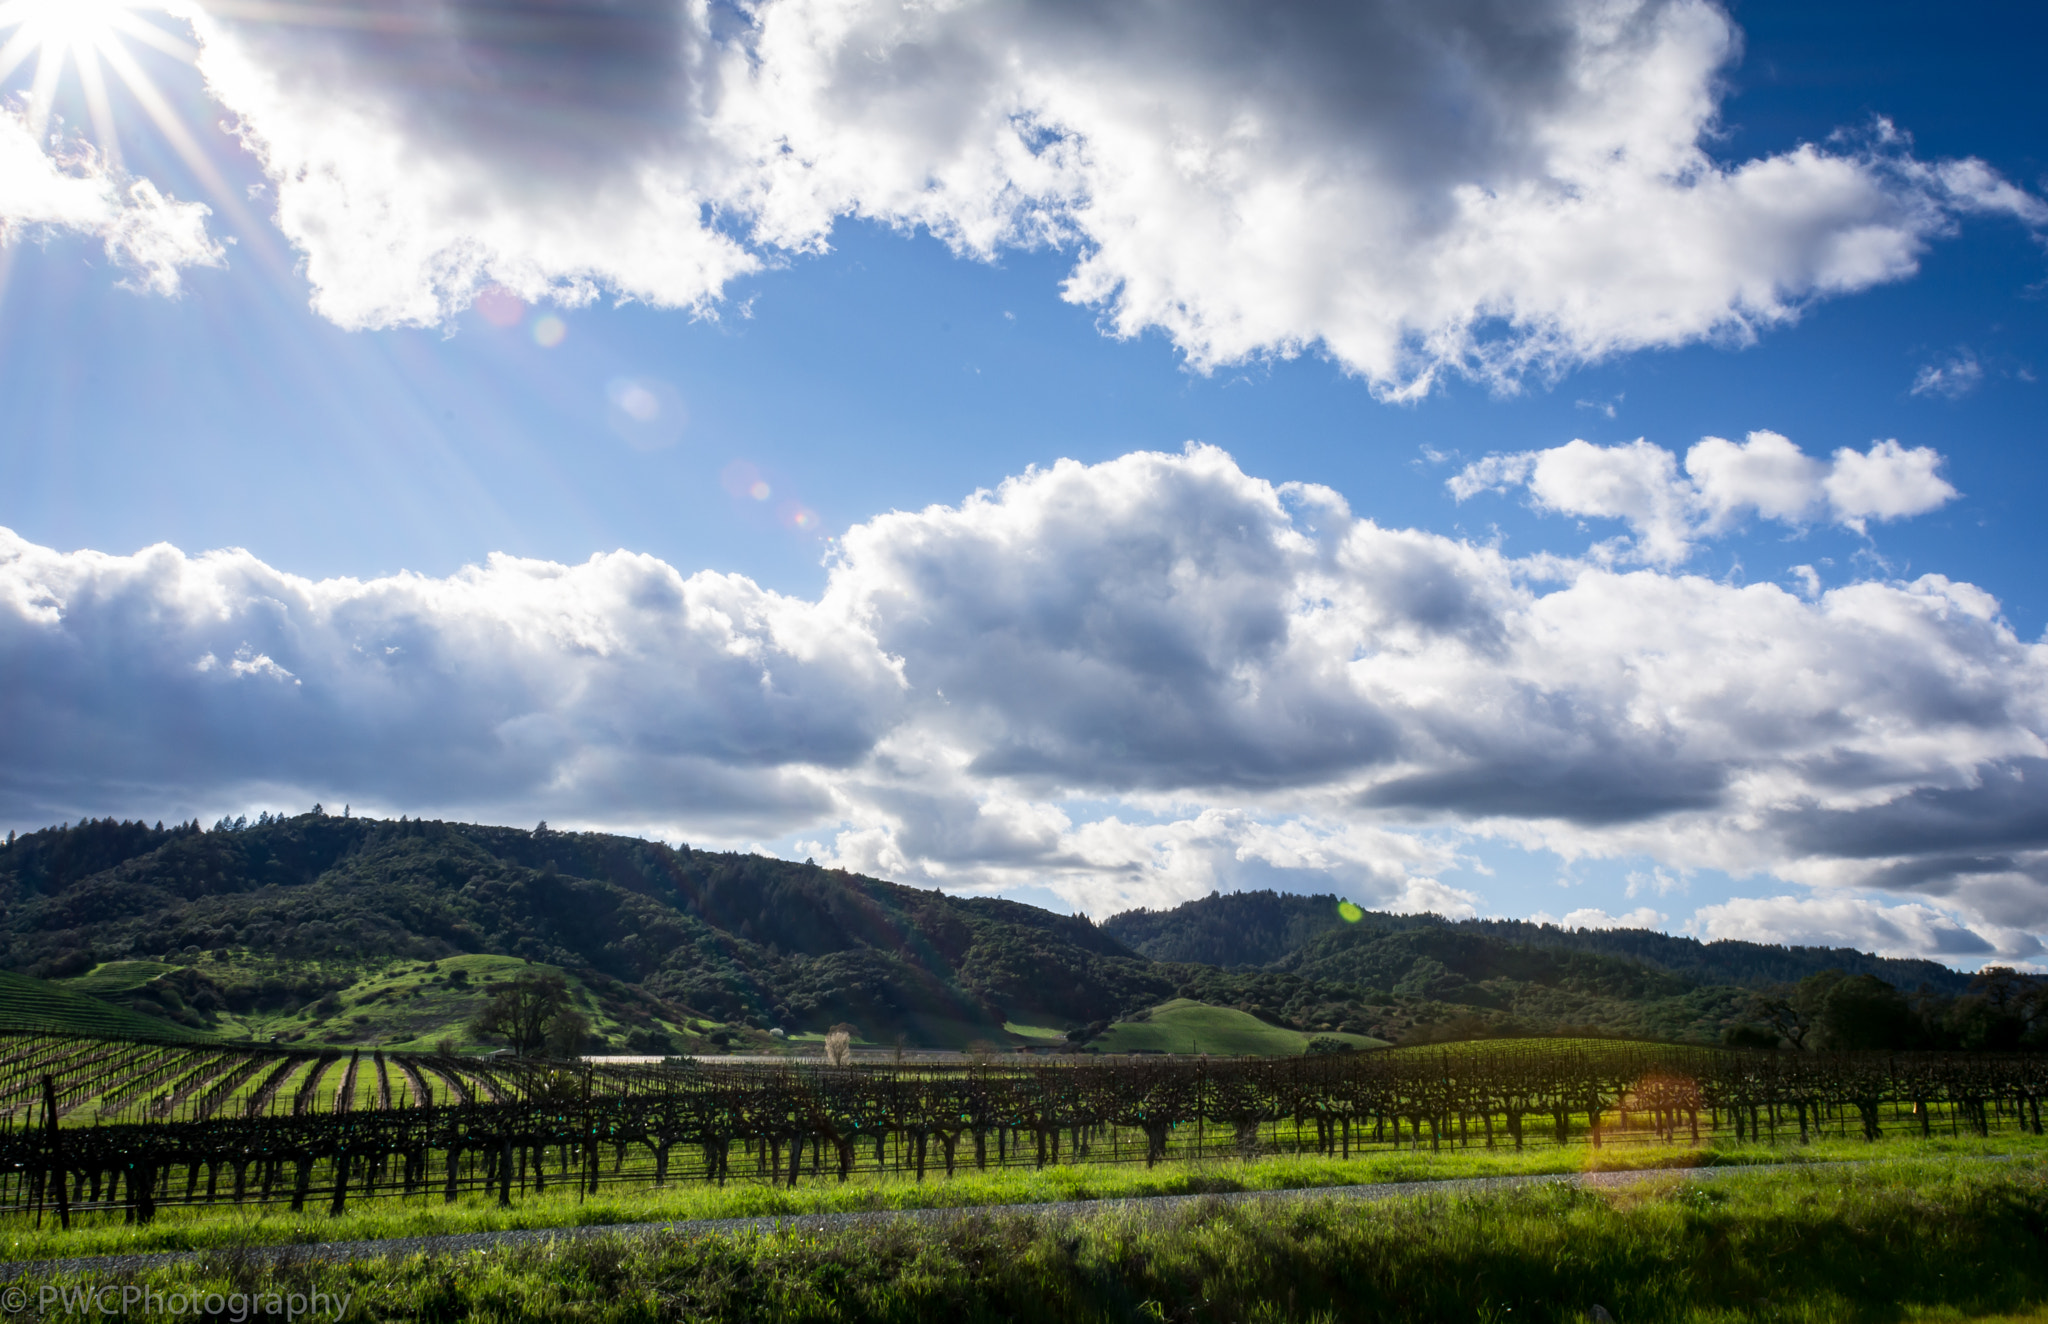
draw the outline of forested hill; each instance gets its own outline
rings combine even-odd
[[[1105,920],[1102,929],[1137,952],[1160,961],[1192,961],[1227,967],[1300,968],[1304,963],[1287,959],[1322,935],[1353,928],[1371,931],[1445,929],[1516,946],[1621,958],[1698,983],[1756,988],[1793,983],[1828,970],[1872,975],[1906,991],[1925,985],[1950,996],[1964,992],[1971,977],[1934,962],[1880,957],[1852,949],[1768,945],[1728,940],[1708,942],[1641,929],[1565,929],[1554,925],[1495,919],[1449,920],[1433,915],[1403,915],[1366,911],[1356,921],[1345,920],[1336,895],[1309,896],[1261,891],[1217,894],[1164,911],[1133,910]]]
[[[1083,919],[993,899],[957,899],[846,873],[752,855],[708,852],[609,835],[309,814],[208,831],[100,822],[27,834],[0,848],[0,968],[52,979],[81,974],[106,961],[145,958],[174,963],[213,954],[273,968],[270,989],[238,990],[243,998],[307,998],[363,962],[486,953],[514,956],[643,988],[676,1010],[809,1030],[845,1019],[871,1031],[942,1043],[1000,1033],[1003,1020],[1079,1025],[1175,996],[1175,980]]]
[[[1335,898],[1254,893],[1212,898],[1162,913],[1132,912],[1101,926],[1010,901],[950,897],[810,864],[597,834],[315,813],[213,827],[93,821],[26,834],[0,847],[0,967],[197,1030],[327,1045],[418,1041],[463,1028],[484,983],[537,963],[570,980],[594,1024],[592,1047],[706,1051],[733,1038],[765,1046],[770,1028],[812,1033],[849,1022],[870,1042],[939,1046],[1088,1040],[1178,998],[1232,1008],[1306,1034],[1342,1032],[1397,1040],[1475,1034],[1601,1033],[1711,1042],[1752,1015],[1750,987],[1795,981],[1823,967],[1876,974],[1901,987],[1959,988],[1965,979],[1929,963],[1881,961],[1861,953],[1700,943],[1645,933],[1573,933],[1538,925],[1451,923],[1430,917],[1371,915],[1345,923]]]

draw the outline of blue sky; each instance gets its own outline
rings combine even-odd
[[[499,44],[462,2],[389,7],[422,22],[371,38],[203,7],[126,15],[199,48],[196,69],[133,38],[85,33],[148,71],[204,156],[196,169],[105,59],[121,166],[80,154],[102,140],[74,60],[37,138],[36,57],[6,78],[21,153],[0,155],[0,523],[17,537],[0,633],[21,750],[0,797],[14,827],[104,813],[174,818],[347,799],[361,809],[601,826],[817,856],[893,877],[1101,912],[1242,885],[1347,891],[1370,905],[1640,922],[1708,935],[1842,942],[1957,961],[2037,961],[2048,926],[2048,816],[2008,792],[2042,757],[2041,408],[2048,357],[2039,17],[2024,7],[1639,5],[1619,38],[1567,2],[1530,24],[1475,4],[1457,34],[1483,55],[1439,68],[1444,33],[1400,28],[1393,57],[1316,6],[1287,11],[1313,42],[1226,5],[1072,31],[1053,12],[961,10],[953,29],[907,32],[890,7],[813,1],[698,13],[644,0],[628,16],[705,63],[749,52],[758,83],[623,53],[582,9],[543,42]],[[1694,443],[1777,433],[1817,465],[1793,498],[1685,474]],[[851,30],[953,63],[872,86],[811,58]],[[458,74],[422,79],[407,50],[451,30]],[[1246,46],[1305,88],[1284,98],[1232,63]],[[1872,467],[1853,497],[1820,475],[1844,447]],[[1016,88],[976,72],[991,49],[1025,52]],[[733,147],[767,123],[803,166]],[[1290,129],[1285,146],[1233,151],[1259,116]],[[1094,298],[1062,297],[1081,261],[1110,270]],[[1486,616],[1445,655],[1451,598]],[[681,203],[618,182],[653,162]],[[33,33],[49,7],[16,3],[0,22]],[[1341,514],[1275,488],[1333,488]],[[677,112],[676,86],[718,109]]]

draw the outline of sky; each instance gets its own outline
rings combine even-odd
[[[2048,19],[2019,3],[1714,5],[1697,0],[899,5],[876,0],[374,0],[358,4],[0,0],[0,824],[19,831],[91,816],[176,821],[309,808],[602,829],[810,859],[912,884],[1105,915],[1245,887],[1346,895],[1372,908],[1509,916],[2048,968],[2048,589],[2040,580],[2048,328],[2048,92],[2033,71]]]

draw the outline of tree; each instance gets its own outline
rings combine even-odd
[[[1813,1036],[1818,1047],[1836,1050],[1895,1050],[1910,1047],[1917,1033],[1912,1010],[1905,996],[1888,983],[1872,975],[1864,974],[1840,979],[1827,989],[1816,1015]]]
[[[1946,1011],[1947,1030],[1960,1047],[1971,1050],[2013,1051],[2026,1046],[2037,1046],[2042,1038],[2040,1020],[2048,1005],[2041,982],[2031,980],[2009,967],[1986,967],[1973,978],[1966,994],[1954,1001]]]
[[[503,1038],[520,1055],[530,1055],[547,1044],[549,1023],[568,1007],[568,990],[560,976],[549,974],[522,974],[496,989],[484,1010],[472,1024],[471,1029],[479,1037]]]
[[[1782,986],[1768,993],[1753,994],[1743,1012],[1743,1019],[1760,1023],[1798,1050],[1820,1047],[1813,1035],[1828,994],[1847,977],[1843,971],[1831,969],[1808,976],[1795,986]]]
[[[1781,1038],[1776,1031],[1756,1025],[1739,1023],[1727,1027],[1722,1034],[1722,1045],[1732,1048],[1755,1049],[1777,1049]]]
[[[580,1013],[565,1007],[557,1011],[548,1022],[545,1034],[546,1056],[559,1059],[567,1059],[579,1056],[584,1050],[590,1035],[590,1022]]]

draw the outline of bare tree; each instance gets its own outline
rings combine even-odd
[[[470,1027],[478,1037],[502,1038],[521,1056],[533,1054],[547,1043],[550,1022],[568,1006],[568,992],[565,982],[557,975],[523,974],[494,990],[491,1000]]]
[[[590,1022],[583,1014],[564,1007],[556,1012],[548,1022],[545,1035],[545,1047],[547,1056],[558,1059],[567,1059],[579,1056],[584,1050],[590,1037]]]
[[[828,1063],[834,1066],[844,1066],[849,1063],[851,1052],[851,1035],[845,1029],[836,1027],[827,1034],[824,1045],[824,1051]]]

